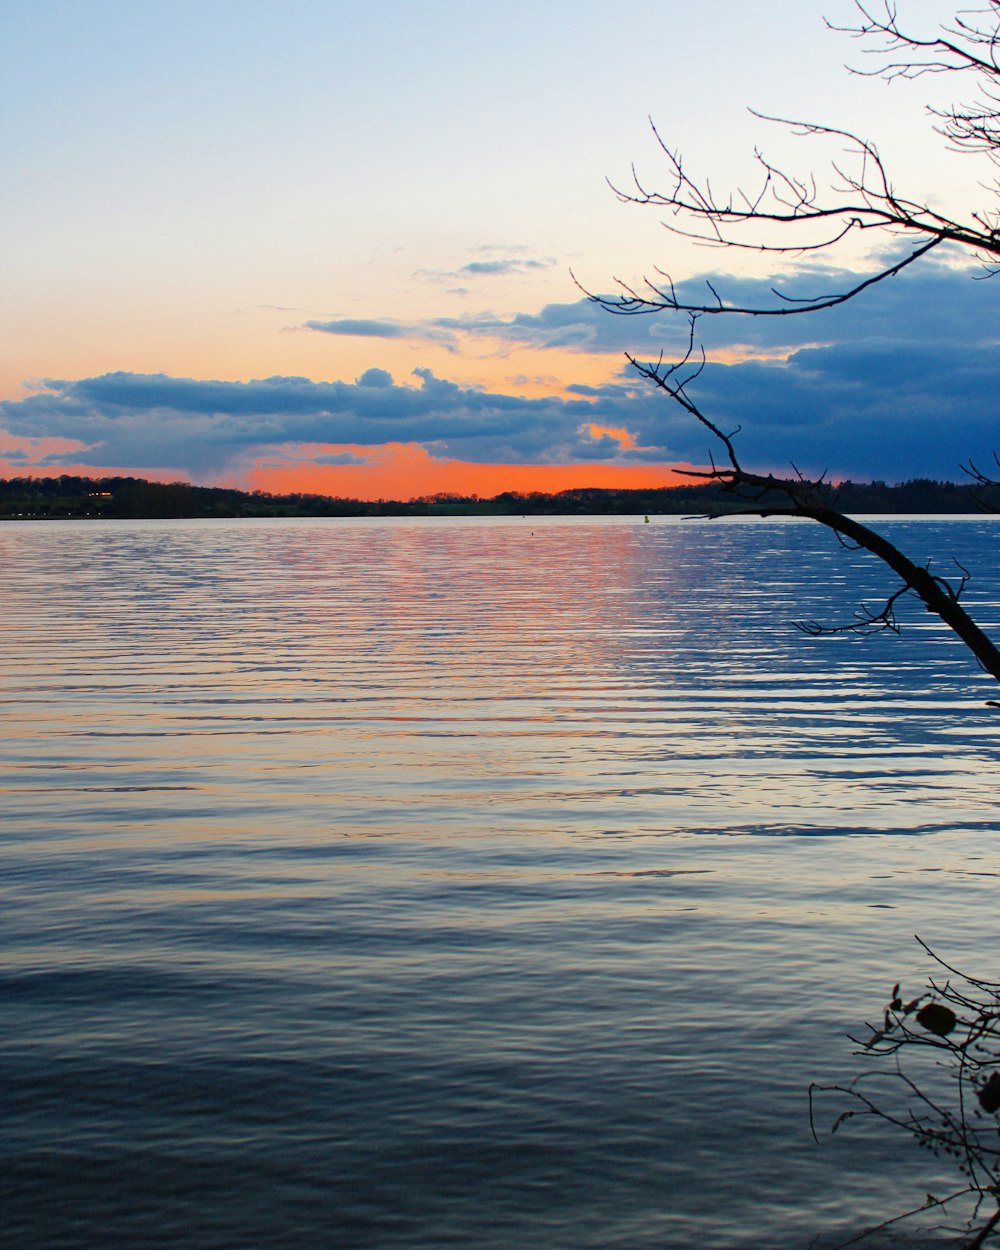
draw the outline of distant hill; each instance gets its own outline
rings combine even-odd
[[[64,475],[57,477],[20,477],[0,480],[0,519],[95,518],[214,518],[297,516],[569,515],[625,514],[674,515],[739,511],[739,502],[724,494],[716,483],[643,490],[577,488],[553,494],[505,492],[488,499],[444,493],[401,501],[388,500],[368,501],[300,493],[280,495],[177,483],[165,484],[132,477],[92,478]],[[831,503],[844,512],[856,514],[937,514],[1000,511],[1000,487],[972,489],[966,485],[918,478],[894,487],[878,481],[866,484],[846,482],[831,490]]]

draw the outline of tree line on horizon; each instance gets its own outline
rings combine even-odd
[[[0,479],[0,519],[115,518],[121,519],[322,516],[530,515],[557,515],[735,513],[745,510],[715,482],[646,489],[579,487],[554,493],[507,491],[485,499],[473,494],[437,493],[404,500],[366,500],[307,493],[282,494],[193,485],[185,482],[162,483],[129,476],[92,478],[74,475],[47,477],[28,476]],[[958,514],[1000,510],[1000,486],[981,486],[921,478],[898,484],[841,482],[828,488],[837,508],[846,513],[903,514]]]

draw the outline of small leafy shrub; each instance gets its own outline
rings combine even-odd
[[[925,991],[906,1002],[899,984],[894,986],[879,1028],[869,1024],[870,1035],[863,1039],[852,1038],[867,1069],[847,1085],[813,1085],[810,1090],[810,1112],[815,1136],[815,1094],[833,1094],[850,1099],[851,1105],[835,1118],[831,1132],[858,1116],[870,1116],[894,1126],[911,1136],[922,1149],[953,1160],[959,1177],[953,1190],[942,1197],[928,1195],[923,1203],[880,1224],[874,1233],[931,1208],[949,1208],[960,1215],[960,1224],[946,1230],[963,1234],[969,1250],[1000,1238],[1000,982],[985,981],[952,968],[921,943],[941,971],[929,979]]]

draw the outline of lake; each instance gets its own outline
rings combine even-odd
[[[932,968],[914,933],[959,967],[996,978],[1000,746],[994,684],[919,604],[904,612],[903,636],[807,638],[788,623],[806,617],[838,624],[894,586],[876,563],[809,524],[617,517],[13,523],[0,528],[4,613],[0,645],[3,721],[0,949],[3,1222],[11,1247],[348,1248],[390,1250],[668,1250],[827,1246],[944,1189],[948,1170],[892,1131],[856,1121],[829,1135],[840,1104],[820,1102],[813,1141],[806,1089],[860,1071],[847,1035],[878,1019],[894,980],[916,993]],[[967,601],[987,629],[1000,627],[999,518],[886,521],[883,527],[914,557],[973,569]]]

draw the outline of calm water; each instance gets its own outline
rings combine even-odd
[[[259,1247],[514,1250],[793,1247],[849,1235],[944,1183],[907,1140],[860,1130],[810,1137],[806,1086],[857,1071],[845,1034],[877,1016],[894,979],[916,991],[928,969],[912,933],[981,975],[996,975],[999,722],[983,701],[996,693],[958,644],[914,607],[902,638],[808,640],[785,623],[795,617],[847,620],[858,598],[888,585],[875,565],[804,524],[516,520],[26,523],[0,528],[3,749],[0,946],[3,1230],[13,1247]],[[995,519],[890,523],[911,554],[958,558],[977,573],[968,597],[985,625],[1000,625]]]

